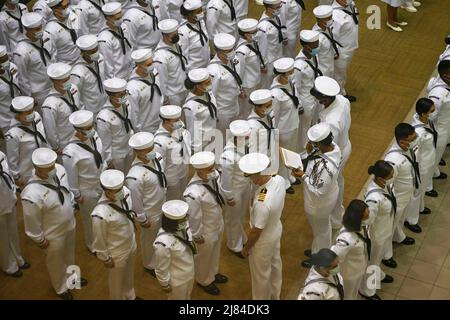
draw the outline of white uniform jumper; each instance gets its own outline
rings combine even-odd
[[[127,26],[129,36],[129,40],[133,49],[133,50],[147,48],[155,49],[161,38],[161,34],[158,28],[158,20],[156,16],[155,11],[151,5],[147,7],[142,7],[138,4],[134,4],[126,11],[123,17],[123,21]]]
[[[79,18],[79,31],[78,29],[79,36],[91,34],[96,35],[100,32],[106,21],[105,17],[102,11],[101,7],[104,1],[102,0],[81,0],[77,6],[79,8],[78,12]]]
[[[202,20],[194,24],[187,21],[182,22],[179,28],[180,42],[179,42],[185,56],[188,62],[188,70],[191,70],[199,68],[205,68],[208,64],[210,58],[209,39],[207,33],[205,22]]]
[[[296,47],[299,41],[299,36],[303,10],[305,10],[305,5],[303,0],[282,0],[283,5],[281,9],[283,12],[286,22],[286,34],[288,42],[287,46],[284,47],[284,56],[294,58],[296,54]]]
[[[330,276],[325,278],[316,271],[314,267],[310,269],[310,270],[305,282],[303,289],[298,298],[298,300],[344,300],[344,293],[343,280],[341,274]]]
[[[77,61],[80,55],[80,49],[76,46],[77,34],[76,30],[79,28],[77,15],[72,10],[69,16],[64,23],[55,18],[50,19],[45,26],[44,31],[44,42],[48,37],[49,41],[49,52],[56,62],[66,63],[72,65]]]
[[[22,95],[22,92],[20,88],[20,79],[19,75],[17,71],[17,67],[14,63],[10,63],[10,67],[7,71],[0,74],[0,129],[3,134],[7,132],[10,127],[11,120],[15,114],[10,111],[11,102],[13,98]]]
[[[226,33],[231,35],[236,38],[237,32],[237,17],[236,12],[235,3],[241,0],[210,0],[207,5],[206,16],[206,24],[208,31],[209,36],[212,40],[216,34],[221,33]]]
[[[318,56],[319,62],[318,68],[322,71],[324,76],[334,78],[334,71],[335,57],[339,57],[340,51],[342,45],[334,39],[333,27],[328,27],[324,30],[317,24],[311,29],[320,33],[319,38],[319,52]]]
[[[8,52],[12,52],[16,45],[18,41],[25,38],[24,34],[26,29],[22,26],[21,18],[24,13],[28,12],[27,8],[24,4],[20,3],[16,5],[13,10],[10,10],[4,2],[2,9],[0,13],[0,39],[6,47]]]

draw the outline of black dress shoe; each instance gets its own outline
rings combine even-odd
[[[294,194],[295,192],[295,191],[292,186],[290,187],[287,189],[286,188],[286,193],[290,194]]]
[[[448,142],[447,147],[450,147],[450,143],[449,144]]]
[[[81,287],[83,287],[87,286],[88,282],[87,279],[83,278],[82,279],[81,277],[80,282]]]
[[[437,177],[433,177],[433,179],[438,180],[442,180],[447,179],[447,174],[442,172],[441,172],[439,176]]]
[[[429,197],[434,197],[432,198],[438,197],[438,192],[434,190],[429,191],[425,192],[425,195]]]
[[[406,236],[406,238],[401,242],[399,243],[402,244],[407,245],[411,245],[415,244],[415,240],[413,238]]]
[[[310,269],[312,266],[312,259],[308,259],[301,262],[302,267]]]
[[[154,269],[151,269],[145,268],[143,269],[153,277],[156,278],[156,274]]]
[[[292,183],[292,185],[300,185],[301,184],[301,180],[296,178],[295,182]]]
[[[439,163],[440,166],[446,166],[446,161],[443,159],[441,159]]]
[[[419,213],[425,215],[431,214],[431,209],[427,208],[429,207],[424,207],[424,210]]]
[[[385,276],[381,281],[381,283],[392,283],[394,282],[394,278],[393,277],[389,275],[385,275]]]
[[[214,283],[221,284],[227,283],[228,281],[228,277],[219,273],[215,275],[215,279]]]
[[[61,294],[58,294],[59,297],[63,300],[73,300],[73,296],[69,290],[68,290]]]
[[[136,296],[134,300],[144,300],[144,299],[138,296]]]
[[[200,287],[207,293],[213,295],[218,295],[220,294],[220,290],[219,289],[215,284],[214,282],[209,285],[205,286],[203,286],[198,283],[196,284]]]
[[[310,249],[306,249],[304,252],[304,254],[306,257],[311,258],[312,254],[312,251]]]
[[[351,103],[356,101],[357,100],[355,96],[349,95],[345,95],[344,97],[348,99]]]
[[[415,233],[420,233],[422,232],[422,228],[417,224],[413,225],[406,221],[404,222],[404,226],[408,228],[411,231]]]
[[[23,276],[23,274],[21,270],[19,268],[16,272],[12,273],[7,273],[5,274],[11,277],[18,278],[19,278]]]
[[[363,295],[360,291],[359,294],[360,295],[366,299],[367,300],[381,300],[381,298],[376,294],[375,294],[371,296],[367,296]]]
[[[382,262],[384,265],[390,268],[397,268],[397,264],[395,260],[392,258],[385,260],[383,258]]]
[[[24,264],[18,267],[21,269],[28,269],[32,266],[27,262],[24,262]]]
[[[241,252],[236,252],[228,248],[229,251],[236,256],[242,259],[246,259],[245,258],[242,254]]]

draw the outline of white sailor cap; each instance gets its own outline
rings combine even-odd
[[[51,79],[56,80],[60,80],[68,78],[70,75],[72,68],[69,64],[63,63],[53,63],[55,64],[50,64],[47,68],[47,74]]]
[[[171,19],[167,19],[160,21],[158,24],[158,28],[160,29],[161,33],[167,34],[172,33],[178,30],[178,28],[179,24],[178,24],[177,20]]]
[[[123,186],[125,178],[124,173],[118,170],[113,169],[109,169],[104,171],[103,171],[100,176],[100,182],[103,187],[107,189],[114,190],[121,189]]]
[[[103,83],[105,90],[112,93],[122,92],[126,90],[127,85],[127,81],[123,79],[119,78],[112,78],[105,80]]]
[[[0,45],[0,57],[2,57],[7,54],[7,50],[6,46],[2,45]]]
[[[272,98],[271,91],[268,89],[259,89],[254,91],[250,94],[249,98],[253,104],[257,105],[261,105],[266,103],[272,100]]]
[[[98,39],[96,35],[91,34],[87,34],[79,37],[76,42],[76,44],[80,50],[85,51],[91,50],[97,47],[98,45]]]
[[[11,102],[12,109],[16,112],[25,112],[31,110],[34,106],[34,98],[29,96],[18,96],[14,98],[13,98]]]
[[[246,18],[238,22],[238,28],[243,32],[252,32],[257,30],[258,22],[258,20],[250,18]]]
[[[207,69],[205,68],[197,68],[199,69],[194,69],[189,72],[188,75],[189,80],[190,80],[194,83],[200,83],[209,79],[210,75]]]
[[[219,33],[214,36],[214,46],[219,49],[222,50],[230,50],[234,48],[236,40],[235,37],[229,34],[223,33]]]
[[[189,206],[185,201],[179,200],[172,200],[165,202],[162,206],[162,211],[166,217],[172,220],[180,220],[184,218],[188,212]]]
[[[61,0],[45,0],[45,2],[50,8],[55,6],[59,4],[59,3],[63,1]]]
[[[48,148],[38,148],[32,152],[32,162],[34,166],[41,168],[47,168],[51,167],[55,164],[57,159],[57,155],[56,152]]]
[[[281,0],[263,0],[263,4],[265,4],[272,5],[281,3]]]
[[[331,133],[331,129],[328,123],[324,122],[321,122],[309,128],[307,132],[307,134],[309,141],[314,142],[320,142],[327,138],[330,134]]]
[[[213,152],[207,151],[200,151],[202,152],[198,152],[191,156],[190,160],[190,164],[196,169],[202,169],[207,168],[211,166],[215,163],[215,156]]]
[[[160,107],[160,116],[165,119],[179,119],[181,116],[182,110],[179,106],[173,105],[165,105]]]
[[[337,81],[329,77],[325,76],[320,76],[315,79],[314,84],[314,88],[319,92],[324,95],[329,96],[336,96],[340,91],[340,87]]]
[[[43,19],[41,15],[35,12],[27,12],[22,15],[21,20],[22,23],[25,28],[35,28],[41,26],[42,24]]]
[[[319,5],[313,9],[313,14],[318,18],[326,18],[332,16],[333,12],[333,7],[329,5]]]
[[[230,123],[230,130],[232,135],[238,137],[245,137],[250,135],[251,131],[250,125],[249,124],[247,120],[236,120]]]
[[[287,72],[293,69],[294,65],[294,59],[293,59],[289,57],[284,57],[275,61],[273,65],[276,71],[277,71],[281,73]]]
[[[186,10],[191,11],[198,9],[202,7],[202,3],[201,0],[185,0],[183,4],[183,6]]]
[[[138,132],[131,136],[128,143],[131,148],[135,150],[142,150],[147,149],[153,146],[154,144],[154,136],[152,133],[148,132]]]
[[[241,158],[239,162],[239,166],[240,170],[246,174],[253,174],[260,173],[267,169],[270,163],[270,159],[264,154],[260,153],[249,153]]]
[[[132,58],[134,62],[138,63],[143,62],[147,60],[153,56],[153,52],[152,49],[148,48],[144,48],[146,49],[140,49],[134,50],[131,54],[131,58]]]
[[[300,39],[304,42],[309,43],[314,42],[319,40],[319,35],[320,35],[318,31],[308,30],[302,30],[300,33]]]
[[[94,117],[93,112],[92,112],[88,110],[80,110],[73,112],[69,117],[69,121],[74,127],[78,128],[82,128],[90,125],[93,123]]]
[[[122,10],[121,3],[117,2],[110,2],[103,5],[102,8],[103,13],[108,16],[112,16],[119,13]]]

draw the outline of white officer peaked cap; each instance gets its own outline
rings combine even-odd
[[[294,65],[294,59],[288,57],[284,57],[279,59],[274,62],[274,67],[278,72],[282,73],[287,72],[293,69]]]
[[[320,142],[327,138],[330,134],[331,133],[331,129],[328,123],[324,122],[315,125],[310,128],[307,132],[308,139],[312,142]]]
[[[154,144],[154,136],[152,133],[146,132],[138,132],[131,136],[128,143],[131,148],[137,150],[142,150],[147,149],[153,146]]]
[[[165,119],[179,119],[181,116],[182,110],[179,106],[173,105],[164,105],[166,106],[161,106],[160,111],[160,116]]]
[[[25,112],[31,110],[34,106],[34,99],[33,97],[25,96],[18,96],[14,98],[13,97],[11,104],[13,109],[17,112]]]
[[[263,0],[263,4],[265,4],[272,5],[281,3],[281,0]]]
[[[238,24],[238,28],[243,32],[251,32],[257,30],[258,22],[256,19],[248,18],[241,20]]]
[[[180,220],[184,218],[188,212],[189,206],[185,201],[179,200],[172,200],[165,202],[162,206],[162,210],[165,216],[170,219],[173,220]]]
[[[272,98],[271,91],[267,89],[259,89],[254,91],[250,94],[249,99],[256,105],[260,105],[268,102],[272,100]]]
[[[177,31],[178,29],[179,24],[178,24],[177,20],[171,19],[167,19],[163,20],[158,23],[158,27],[162,33],[168,34]]]
[[[305,42],[309,43],[314,42],[319,40],[319,35],[321,34],[317,31],[309,30],[302,30],[300,33],[300,39]]]
[[[322,94],[328,96],[336,96],[340,91],[340,87],[337,81],[329,77],[324,76],[320,76],[315,79],[314,85],[315,89],[321,93]]]
[[[117,2],[110,2],[108,3],[107,3],[102,6],[102,10],[105,15],[110,16],[117,14],[120,12],[121,12],[122,6],[121,8],[121,3]]]
[[[49,65],[47,68],[47,74],[51,79],[58,80],[65,79],[70,76],[70,75],[72,68],[69,64],[63,63],[56,63]]]
[[[216,48],[223,50],[230,50],[234,48],[236,40],[235,37],[229,34],[223,33],[219,33],[214,36],[214,44]]]
[[[35,28],[41,26],[42,24],[43,19],[41,15],[35,12],[26,12],[28,13],[24,13],[21,18],[21,21],[24,27],[29,28]]]
[[[2,57],[7,54],[7,51],[6,46],[2,45],[0,45],[0,57]]]
[[[36,167],[43,168],[48,168],[53,166],[56,162],[57,158],[57,153],[52,150],[48,148],[38,148],[32,152],[32,162]]]
[[[98,46],[98,40],[97,36],[92,34],[87,34],[89,35],[84,35],[78,38],[76,42],[76,44],[78,47],[80,49],[84,51],[92,50]]]
[[[190,161],[191,165],[196,169],[202,169],[207,168],[211,166],[215,163],[215,156],[213,152],[207,151],[200,151],[202,152],[198,152],[191,156]]]
[[[230,123],[230,130],[232,135],[238,137],[245,137],[250,135],[251,131],[250,125],[249,125],[248,121],[244,120],[236,120]]]
[[[122,92],[126,90],[127,85],[127,81],[123,79],[119,78],[112,78],[105,80],[103,83],[105,90],[112,93]]]
[[[313,14],[318,18],[326,18],[332,16],[333,11],[333,7],[329,5],[319,5],[313,9]]]
[[[92,112],[87,110],[80,110],[73,112],[69,117],[69,121],[74,127],[81,128],[88,126],[92,124],[94,119],[94,116]]]
[[[152,57],[153,57],[153,53],[152,49],[148,48],[144,49],[142,49],[134,50],[131,54],[131,58],[137,63],[143,62],[147,60]]]
[[[185,0],[183,4],[183,6],[186,10],[191,11],[198,9],[202,7],[202,3],[201,0]]]
[[[124,183],[125,179],[124,173],[118,170],[113,169],[110,169],[103,171],[100,176],[100,182],[101,184],[104,188],[112,190],[116,190],[122,188]]]
[[[241,158],[239,162],[239,167],[241,171],[247,174],[253,174],[260,173],[267,169],[270,163],[270,159],[264,154],[260,153],[249,153]]]
[[[50,8],[55,6],[59,4],[59,3],[63,1],[61,0],[45,0],[45,2]]]
[[[196,83],[200,83],[209,79],[210,75],[207,69],[205,68],[197,68],[199,69],[195,69],[191,70],[188,74],[188,77],[192,82]]]

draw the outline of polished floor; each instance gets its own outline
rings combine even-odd
[[[411,13],[401,10],[400,17],[409,23],[402,33],[393,32],[384,26],[385,16],[384,4],[380,1],[356,0],[360,10],[360,47],[355,54],[349,75],[347,91],[359,98],[352,106],[352,118],[351,137],[353,152],[345,170],[345,203],[357,197],[367,180],[367,167],[380,158],[392,139],[394,126],[405,119],[413,104],[434,70],[437,58],[444,48],[443,38],[450,32],[448,22],[450,18],[450,0],[431,1],[423,0],[418,13]],[[383,288],[380,295],[386,299],[450,299],[450,212],[448,208],[450,204],[450,183],[437,183],[436,188],[440,193],[439,198],[427,202],[434,213],[420,221],[425,231],[416,237],[417,245],[410,247],[395,247],[395,254],[400,266],[392,272],[396,282]],[[299,267],[303,250],[309,247],[311,242],[311,232],[303,212],[302,187],[298,186],[295,195],[288,195],[282,219],[284,229],[282,239],[283,278],[282,299],[296,299],[308,270]],[[23,278],[15,279],[0,274],[0,299],[55,299],[45,267],[43,253],[24,236],[22,219],[19,211],[19,231],[24,255],[33,267],[25,271]],[[192,299],[251,299],[251,289],[248,261],[240,259],[229,253],[224,246],[221,258],[221,272],[230,278],[229,283],[220,286],[222,293],[217,297],[210,296],[194,286]],[[82,231],[80,226],[77,235],[77,263],[81,268],[82,276],[89,280],[89,286],[73,293],[76,299],[108,299],[107,270],[82,245]],[[135,285],[137,295],[145,299],[166,299],[164,293],[160,290],[156,280],[144,272],[139,254],[136,260]],[[368,30],[365,25],[366,17],[366,8],[374,3],[381,6],[381,30]],[[312,13],[316,0],[306,1],[307,10],[303,16],[302,28],[310,28],[314,23]],[[263,9],[251,0],[251,16],[258,17]],[[447,151],[447,160],[450,164],[450,155]]]

